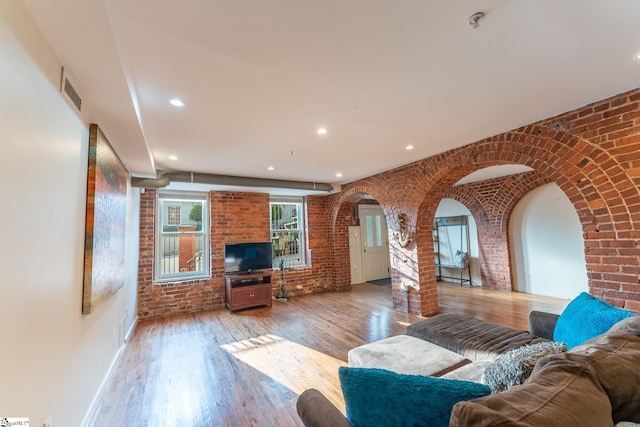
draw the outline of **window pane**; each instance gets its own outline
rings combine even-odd
[[[380,247],[381,245],[382,247],[382,229],[381,218],[380,214],[375,216],[376,220],[376,246]]]
[[[304,264],[304,251],[303,232],[304,226],[302,223],[302,203],[271,202],[270,207],[271,236],[273,252],[272,256],[274,268],[285,267],[296,265]]]
[[[162,232],[177,232],[180,225],[186,226],[191,225],[195,226],[197,231],[202,230],[203,207],[203,203],[198,201],[172,200],[166,198],[163,202],[163,223]]]
[[[285,266],[302,261],[300,250],[300,233],[296,231],[285,231],[283,232],[273,232],[272,237],[273,259],[278,258],[278,261],[274,265],[279,266],[280,258],[284,262]]]
[[[192,197],[177,193],[166,194],[159,193],[158,204],[158,230],[156,254],[156,280],[163,281],[170,281],[208,277],[209,272],[208,251],[208,234],[206,230],[206,198]]]
[[[191,272],[205,272],[203,261],[203,254],[204,238],[203,234],[189,233],[162,234],[160,241],[161,248],[160,253],[160,274],[164,275]]]
[[[275,203],[271,205],[271,230],[277,230],[292,229],[297,230],[299,228],[296,204],[289,204]]]
[[[370,215],[366,215],[365,218],[366,233],[367,239],[366,245],[369,247],[373,247],[374,246],[373,237],[373,227],[372,216]]]

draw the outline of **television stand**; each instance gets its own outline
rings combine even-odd
[[[271,272],[260,271],[243,274],[235,274],[225,275],[225,307],[231,312],[242,309],[263,306],[267,306],[271,307],[272,303]]]

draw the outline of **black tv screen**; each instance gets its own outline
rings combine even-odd
[[[247,243],[225,244],[225,273],[247,273],[255,270],[272,269],[272,242],[257,242],[255,243]]]

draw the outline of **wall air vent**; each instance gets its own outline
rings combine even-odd
[[[75,89],[70,80],[70,78],[65,68],[62,66],[61,88],[61,92],[63,96],[76,111],[80,116],[82,109],[82,100],[76,89]]]

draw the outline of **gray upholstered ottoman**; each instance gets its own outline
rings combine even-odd
[[[380,368],[402,374],[433,376],[439,376],[472,362],[458,354],[421,339],[406,335],[398,335],[354,348],[348,352],[348,362],[350,367]]]

